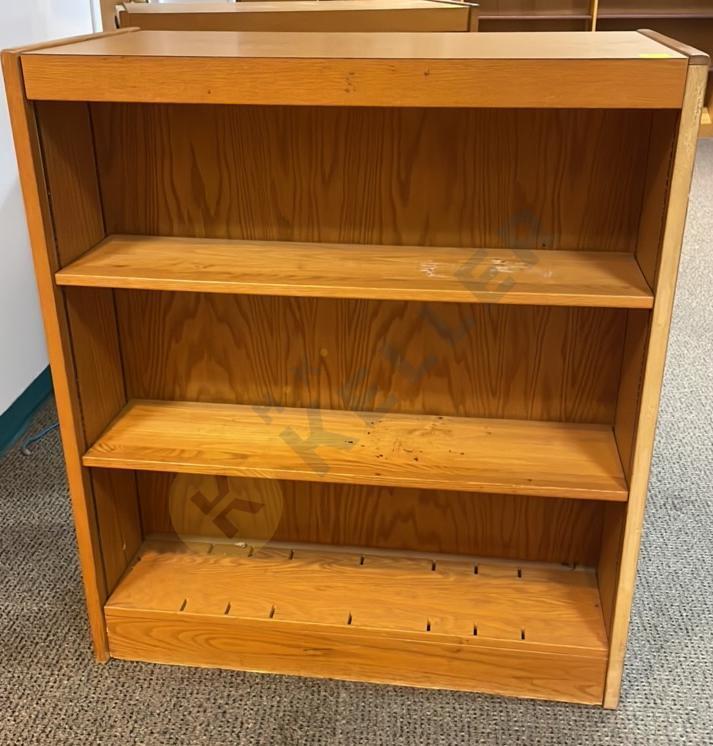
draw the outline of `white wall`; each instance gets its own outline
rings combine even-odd
[[[47,365],[47,358],[18,176],[4,89],[2,87],[0,107],[0,415],[4,412]],[[92,32],[91,0],[0,0],[0,48],[19,46],[44,40]]]

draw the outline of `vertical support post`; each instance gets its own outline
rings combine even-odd
[[[468,10],[469,10],[468,17],[468,30],[471,32],[477,32],[479,28],[479,7],[477,6],[471,5]]]

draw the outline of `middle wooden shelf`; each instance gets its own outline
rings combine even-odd
[[[628,490],[612,429],[605,425],[497,419],[491,419],[188,402],[132,400],[82,458],[85,466],[95,467],[313,481],[413,487],[495,493],[622,501],[627,500]]]
[[[132,289],[365,299],[631,308],[652,308],[654,298],[633,254],[617,252],[428,247],[258,241],[115,235],[108,238],[55,275],[58,285]]]

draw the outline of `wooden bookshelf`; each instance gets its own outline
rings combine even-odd
[[[127,2],[117,7],[117,24],[119,28],[134,27],[149,30],[214,31],[252,31],[273,32],[292,31],[315,32],[319,31],[346,32],[459,32],[478,31],[478,5],[456,0],[332,0],[325,2],[318,0],[264,1],[256,2],[179,3],[175,4],[140,3]]]
[[[4,53],[3,64],[51,362],[95,656],[450,688],[616,707],[618,698],[672,303],[708,60],[695,50],[639,32],[589,34],[315,33],[122,31]]]

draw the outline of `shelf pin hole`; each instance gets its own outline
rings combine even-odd
[[[288,559],[291,560],[294,558],[294,549],[291,549],[289,555]]]
[[[270,619],[274,618],[276,610],[276,609],[275,605],[272,605],[269,612],[268,617]]]
[[[180,612],[183,612],[185,609],[187,605],[187,599],[184,599],[179,609]]]
[[[226,607],[224,613],[226,615],[228,615],[231,609],[231,603],[229,602]]]
[[[523,569],[519,568],[517,570],[517,576],[518,578],[522,578],[522,570]]]
[[[432,571],[436,571],[437,566],[436,561],[432,560],[431,563],[431,569]]]
[[[476,564],[474,565],[474,569],[473,571],[474,575],[478,575],[479,573],[479,568],[478,564]]]
[[[473,628],[473,636],[478,636],[478,629],[477,625],[474,625]]]
[[[525,632],[524,628],[522,629],[521,630],[521,634],[520,639],[524,641],[526,638]]]
[[[429,632],[431,631],[431,624],[430,620],[427,620],[426,625],[426,631]]]
[[[361,555],[360,558],[359,565],[362,566],[365,564],[365,559],[364,555]]]
[[[349,612],[347,620],[347,625],[351,625],[352,623],[352,616],[351,612]]]

